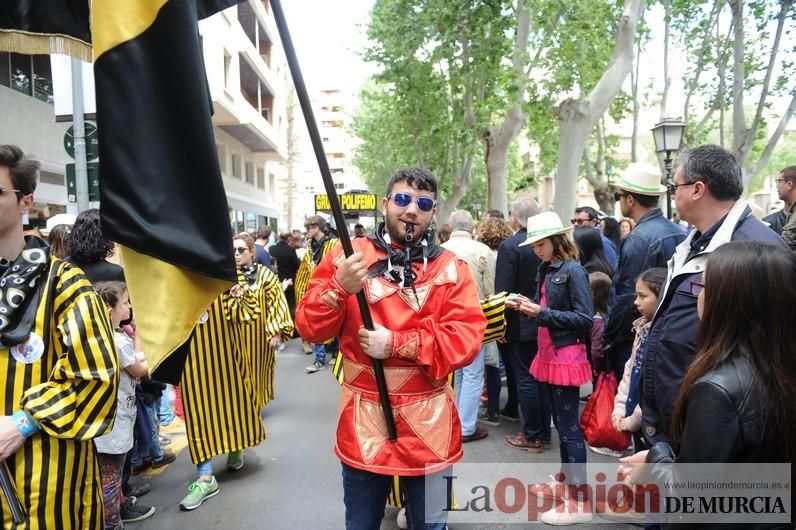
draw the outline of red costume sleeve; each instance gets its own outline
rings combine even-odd
[[[456,264],[458,280],[453,284],[441,286],[439,292],[430,294],[445,297],[440,318],[429,317],[419,320],[415,330],[393,332],[391,354],[395,358],[415,362],[433,379],[442,379],[452,372],[470,364],[480,351],[486,323],[480,304],[474,280],[466,263],[457,259]]]

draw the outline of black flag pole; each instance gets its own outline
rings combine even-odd
[[[334,220],[339,232],[339,238],[346,256],[350,256],[353,252],[353,247],[346,226],[339,200],[335,189],[317,125],[297,58],[280,0],[271,0],[271,5],[296,91],[297,97],[304,116],[330,205]],[[393,413],[389,398],[382,360],[373,358],[373,366],[380,400],[385,417],[389,440],[393,441],[397,440],[397,435]],[[375,330],[365,293],[362,289],[356,296],[360,312],[366,329]]]

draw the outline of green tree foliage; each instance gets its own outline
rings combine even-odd
[[[366,60],[376,63],[381,70],[363,92],[361,108],[354,121],[354,132],[362,141],[355,155],[355,162],[369,186],[375,188],[398,167],[417,164],[429,168],[440,179],[443,205],[448,198],[447,209],[453,209],[471,186],[474,166],[480,149],[479,133],[488,123],[500,95],[497,85],[504,82],[501,61],[509,51],[508,27],[510,16],[501,2],[455,2],[447,0],[376,0],[368,29],[370,45],[363,54]]]

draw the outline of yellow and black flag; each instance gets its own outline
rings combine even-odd
[[[24,54],[66,54],[89,62],[92,57],[89,10],[89,0],[3,0],[0,4],[0,51],[9,51]]]
[[[211,121],[211,104],[200,47],[197,21],[235,4],[240,0],[92,0],[90,14],[87,0],[3,0],[0,10],[0,49],[25,53],[46,53],[42,47],[49,42],[51,53],[68,53],[83,58],[78,43],[92,41],[100,153],[102,224],[108,238],[120,243],[128,286],[145,349],[156,378],[178,384],[188,340],[197,321],[213,300],[236,280],[227,203],[222,183]]]

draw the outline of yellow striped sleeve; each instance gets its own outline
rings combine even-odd
[[[43,431],[52,437],[84,440],[103,434],[112,427],[115,411],[119,372],[113,331],[104,305],[80,270],[72,267],[65,267],[56,288],[54,317],[56,322],[54,333],[61,347],[58,358],[46,382],[31,387],[24,392],[21,399],[22,407],[39,422]]]
[[[299,303],[305,294],[315,265],[313,261],[311,248],[308,245],[297,272],[294,282],[294,288],[296,304]]]
[[[274,273],[267,269],[263,268],[262,280],[264,285],[262,287],[265,291],[267,317],[265,326],[266,328],[266,340],[269,340],[280,332],[284,340],[290,339],[294,330],[294,325],[285,296],[278,278]]]

